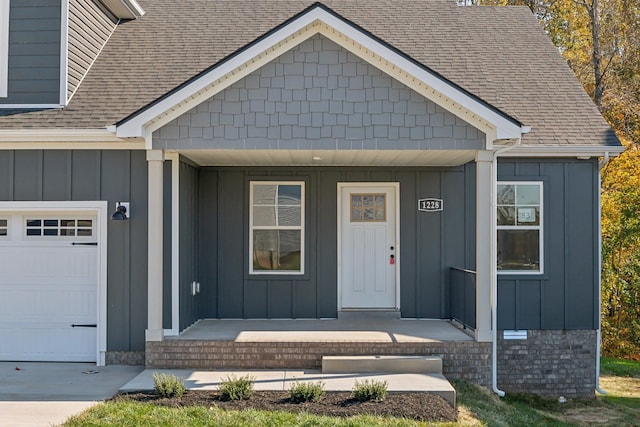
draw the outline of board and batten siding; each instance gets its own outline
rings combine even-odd
[[[449,314],[449,266],[473,268],[475,264],[475,221],[475,188],[467,178],[475,173],[474,164],[452,168],[220,168],[201,168],[199,176],[199,275],[203,291],[198,297],[200,318],[314,318],[337,317],[337,183],[342,182],[399,182],[401,231],[400,243],[401,287],[401,308],[403,317],[447,318]],[[251,180],[305,180],[306,199],[305,228],[305,275],[268,277],[248,274],[248,255],[249,187]],[[417,198],[436,197],[444,199],[445,212],[417,212]]]
[[[506,181],[542,181],[544,186],[544,235],[544,273],[540,275],[500,275],[498,282],[498,329],[597,329],[598,311],[598,167],[597,160],[505,160],[499,162],[498,179]]]
[[[10,2],[8,66],[8,96],[0,99],[0,104],[60,104],[61,28],[61,0],[15,0]]]
[[[144,351],[144,336],[147,320],[147,215],[148,210],[147,195],[147,163],[144,151],[85,150],[0,150],[0,201],[85,201],[108,200],[110,212],[115,208],[115,201],[130,201],[132,215],[128,221],[108,221],[107,309],[107,351]]]
[[[67,99],[70,99],[78,87],[80,83],[110,37],[116,26],[117,20],[101,6],[97,0],[70,0],[68,19],[69,24],[68,35],[68,80]]]

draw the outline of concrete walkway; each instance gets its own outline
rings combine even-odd
[[[261,391],[275,390],[280,391],[288,391],[295,382],[312,382],[323,381],[325,391],[352,391],[355,381],[372,380],[388,381],[388,392],[427,392],[441,396],[455,407],[455,391],[449,382],[442,375],[434,374],[405,374],[373,373],[329,374],[314,370],[261,370],[239,371],[210,371],[147,369],[122,387],[121,392],[153,390],[153,372],[172,374],[185,380],[185,386],[191,390],[217,390],[221,382],[230,377],[240,377],[248,374],[254,378],[254,390]]]
[[[144,367],[120,366],[97,367],[94,363],[51,363],[29,362],[0,362],[0,427],[50,426],[62,423],[70,416],[81,412],[98,402],[112,397],[121,387],[139,374]]]

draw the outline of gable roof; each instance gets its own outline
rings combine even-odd
[[[620,145],[617,139],[558,52],[528,9],[523,7],[458,7],[453,0],[403,0],[391,2],[383,0],[326,0],[321,3],[387,45],[481,100],[485,104],[532,129],[521,141],[526,145]],[[313,1],[259,0],[140,0],[146,15],[136,20],[120,24],[68,106],[62,110],[34,111],[30,112],[0,111],[0,128],[68,128],[103,129],[121,121],[227,58],[302,12],[312,5]]]

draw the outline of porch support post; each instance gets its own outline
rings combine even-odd
[[[492,169],[493,155],[492,151],[478,151],[476,155],[476,320],[475,339],[480,342],[492,342],[491,319],[491,297],[493,276],[492,259],[491,255],[494,242],[492,242],[492,214],[493,204],[491,199],[493,191]]]
[[[148,327],[146,331],[146,341],[162,341],[164,336],[163,327],[162,295],[163,287],[163,166],[164,154],[162,150],[147,150],[148,172]]]

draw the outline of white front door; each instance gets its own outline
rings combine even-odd
[[[339,184],[340,209],[339,216],[339,269],[340,309],[398,309],[398,300],[397,279],[399,270],[397,224],[396,214],[398,189],[397,184],[376,183],[372,184]]]
[[[96,362],[97,324],[98,242],[96,216],[70,212],[33,212],[21,214],[0,213],[0,360],[33,361],[76,361]]]

